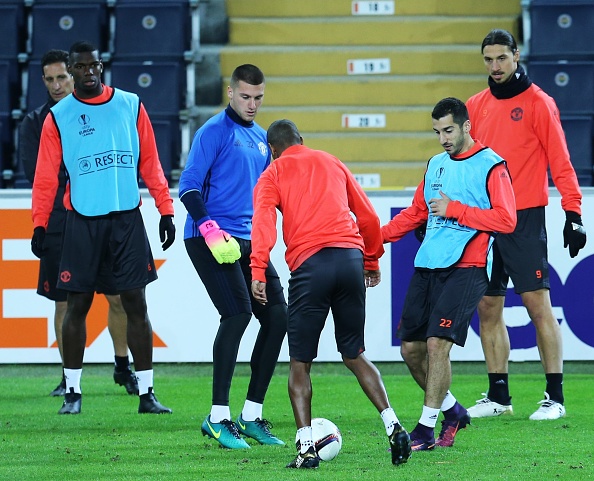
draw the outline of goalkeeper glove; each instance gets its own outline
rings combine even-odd
[[[34,231],[31,242],[31,249],[33,253],[36,257],[40,258],[46,253],[43,247],[46,231],[44,227],[39,226],[34,228]]]
[[[566,222],[563,230],[564,248],[569,246],[569,251],[571,259],[572,258],[578,255],[579,250],[585,246],[586,242],[586,232],[582,224],[581,215],[571,211],[566,211]]]
[[[219,264],[228,263],[233,263],[241,257],[240,247],[236,239],[221,229],[214,220],[208,220],[199,225],[199,230],[204,238],[207,245],[215,258]]]

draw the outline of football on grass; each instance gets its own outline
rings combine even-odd
[[[340,431],[336,425],[328,419],[322,418],[313,418],[311,421],[313,441],[318,455],[322,461],[331,461],[339,454],[342,444],[342,437]],[[296,445],[298,449],[300,445],[298,437],[296,437]]]

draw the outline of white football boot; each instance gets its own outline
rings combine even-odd
[[[488,398],[486,392],[481,394],[486,397],[479,400],[477,400],[475,405],[470,407],[467,410],[472,419],[476,418],[493,417],[503,415],[513,415],[513,408],[511,404],[507,405],[502,404],[492,401]]]
[[[558,419],[565,416],[566,412],[565,407],[561,404],[557,402],[550,399],[549,394],[545,392],[545,399],[539,401],[540,407],[528,418],[531,420],[553,420]]]

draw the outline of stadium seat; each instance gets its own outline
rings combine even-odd
[[[20,81],[18,69],[18,64],[16,60],[0,60],[0,113],[5,114],[9,114],[13,109],[17,109],[19,105],[20,87]]]
[[[154,131],[162,167],[167,178],[170,182],[172,169],[178,168],[181,149],[181,137],[179,121],[179,117],[152,116],[151,121]]]
[[[530,28],[529,53],[531,58],[562,58],[593,57],[594,51],[594,0],[532,0],[529,6]]]
[[[27,79],[26,108],[26,112],[30,112],[45,103],[48,98],[47,90],[42,80],[41,60],[33,60],[28,62],[27,69],[28,74]]]
[[[39,59],[50,48],[56,48],[68,50],[73,43],[80,40],[87,40],[95,44],[101,52],[106,51],[108,26],[107,21],[107,12],[105,2],[98,1],[76,2],[61,1],[57,3],[50,0],[36,0],[31,9],[32,27],[28,52],[32,58]]]
[[[586,62],[578,61],[572,62],[560,61],[556,62],[548,61],[530,61],[527,67],[529,77],[548,94],[554,98],[562,114],[594,114],[594,86],[592,82],[594,75],[594,62]]]
[[[16,60],[19,53],[24,52],[25,48],[25,34],[26,30],[25,25],[24,2],[15,0],[10,1],[6,0],[0,0],[0,30],[2,33],[2,44],[0,50],[0,59],[7,59]]]
[[[191,37],[191,25],[188,0],[183,1],[179,0],[166,1],[118,0],[115,7],[114,57],[120,59],[148,60],[157,58],[162,59],[166,58],[177,59],[183,58],[184,52],[190,49]]]
[[[593,137],[593,126],[594,122],[592,116],[560,116],[572,162],[576,172],[592,171],[593,165],[593,151],[592,147]]]
[[[111,85],[138,94],[150,115],[164,115],[168,116],[179,115],[179,110],[185,108],[185,97],[186,87],[185,66],[184,62],[137,62],[115,61],[110,64]]]
[[[6,186],[7,182],[12,180],[12,176],[10,179],[4,179],[4,171],[12,171],[12,160],[14,148],[13,130],[12,119],[10,115],[6,113],[0,113],[0,169],[3,185]]]
[[[12,179],[12,187],[17,188],[28,188],[28,189],[32,188],[32,184],[25,176],[24,167],[18,155],[16,161],[17,164],[14,171]]]

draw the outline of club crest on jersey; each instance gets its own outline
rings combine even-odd
[[[523,109],[519,107],[512,109],[510,116],[513,121],[518,121],[522,120],[523,116]]]
[[[259,142],[258,147],[262,155],[265,156],[267,155],[268,151],[266,144],[262,142]]]

